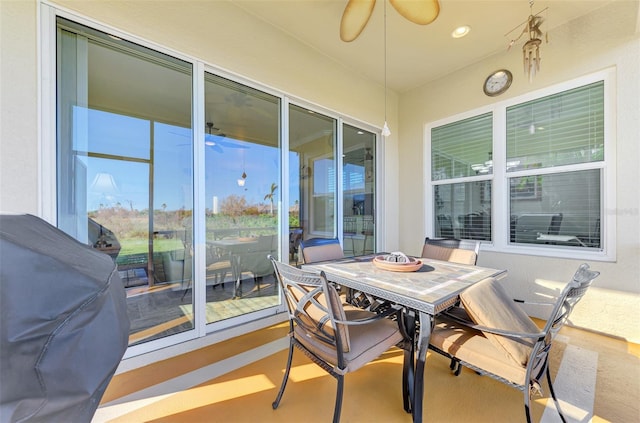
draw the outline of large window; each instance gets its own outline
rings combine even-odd
[[[493,167],[493,157],[492,132],[493,124],[492,113],[487,113],[433,128],[431,132],[431,176],[433,183],[433,209],[435,236],[441,237],[483,240],[491,240],[491,194]]]
[[[510,241],[516,243],[546,244],[593,248],[601,248],[601,212],[602,206],[600,162],[604,161],[604,83],[602,81],[506,108],[506,136],[507,170],[509,185],[509,206],[511,218]]]
[[[615,221],[603,214],[613,200],[608,190],[613,173],[607,164],[612,162],[614,150],[609,144],[613,142],[610,129],[607,125],[609,109],[606,92],[610,80],[608,71],[539,94],[497,105],[465,118],[454,118],[428,126],[427,137],[430,162],[428,201],[432,212],[428,217],[427,226],[433,236],[492,241],[487,247],[531,254],[583,257],[586,253],[594,257],[613,257],[612,247],[606,249],[607,230],[614,227]]]

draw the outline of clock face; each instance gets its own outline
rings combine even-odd
[[[485,94],[489,96],[496,96],[503,93],[508,89],[511,84],[512,80],[512,76],[511,72],[505,69],[501,69],[493,73],[486,78],[483,89]]]

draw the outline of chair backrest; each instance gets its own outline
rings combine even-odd
[[[303,263],[310,263],[336,259],[344,258],[344,252],[340,244],[338,239],[332,238],[313,238],[311,239],[303,240],[300,244],[300,250],[303,261]]]
[[[599,274],[599,272],[590,270],[588,264],[584,263],[579,266],[572,279],[568,284],[567,284],[558,298],[553,311],[545,326],[545,331],[549,331],[554,337],[568,319],[574,307],[582,298],[594,280]]]
[[[433,239],[426,237],[420,257],[453,262],[463,264],[469,264],[476,265],[478,256],[480,243],[477,241],[460,240],[451,238],[439,238]]]
[[[357,220],[355,216],[345,216],[343,219],[343,232],[346,234],[356,234],[357,230]]]
[[[267,257],[270,255],[277,255],[277,243],[278,237],[274,234],[270,235],[262,235],[257,238],[257,243],[248,245],[247,252],[243,253],[240,262],[242,270],[247,270],[253,273],[255,277],[264,276],[271,274],[273,270],[270,262]]]
[[[435,231],[439,232],[438,235],[447,238],[454,238],[454,231],[451,216],[442,214],[436,216],[436,220],[437,226]]]
[[[548,364],[548,352],[552,342],[557,334],[568,319],[574,307],[581,299],[600,272],[589,270],[589,265],[585,263],[579,266],[572,279],[565,287],[557,299],[550,317],[547,321],[543,332],[547,334],[545,338],[534,345],[530,358],[528,368],[529,380],[539,381]]]
[[[532,214],[523,214],[517,217],[515,224],[515,242],[520,243],[534,243],[538,242],[537,239],[539,233],[557,235],[559,232],[563,216],[561,213],[536,213]]]
[[[363,226],[362,233],[366,235],[373,235],[374,231],[374,220],[373,216],[364,216],[362,222]]]
[[[302,228],[290,228],[289,233],[289,251],[291,258],[295,254],[297,254],[298,248],[303,236],[303,232]]]
[[[335,355],[335,363],[342,369],[343,359],[342,353],[350,350],[348,328],[344,325],[335,323],[336,320],[346,321],[345,312],[340,298],[334,287],[328,283],[324,273],[316,273],[302,270],[276,260],[273,256],[269,256],[274,268],[276,276],[281,287],[287,304],[292,334],[295,339],[304,345],[311,351],[317,350],[319,345],[325,355],[328,350],[331,356]]]

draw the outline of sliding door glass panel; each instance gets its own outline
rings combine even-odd
[[[197,129],[204,132],[205,170],[205,195],[207,207],[205,211],[206,233],[206,323],[217,322],[279,305],[279,292],[268,255],[278,256],[278,206],[280,202],[280,99],[271,95],[224,78],[205,73],[205,127]]]
[[[289,106],[289,211],[290,237],[295,237],[298,232],[303,239],[314,238],[337,238],[336,223],[336,188],[337,184],[336,161],[336,120],[307,109],[294,105]]]
[[[361,255],[375,252],[375,227],[374,223],[375,209],[376,164],[375,134],[344,123],[343,128],[343,244],[346,255]]]
[[[111,256],[116,263],[127,294],[128,313],[131,323],[130,346],[195,328],[191,312],[192,295],[184,295],[192,280],[193,154],[189,138],[181,135],[186,131],[189,135],[192,119],[192,67],[189,63],[60,18],[57,23],[57,162],[58,226],[77,239]]]

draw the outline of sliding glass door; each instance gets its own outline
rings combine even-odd
[[[143,352],[274,313],[282,302],[268,255],[296,263],[299,241],[312,238],[341,238],[347,254],[363,254],[375,251],[375,134],[345,124],[329,114],[289,103],[289,99],[205,70],[204,63],[181,59],[59,17],[56,28],[56,131],[57,220],[60,228],[82,242],[113,257],[127,294],[127,311],[131,322],[130,345]],[[354,220],[353,234],[345,227],[349,218]],[[283,174],[283,162],[287,162],[288,174]]]
[[[59,17],[57,26],[58,158],[58,226],[81,242],[108,254],[115,260],[127,293],[128,312],[131,322],[130,345],[193,329],[194,323],[185,307],[191,305],[192,297],[181,295],[191,282],[193,189],[193,152],[182,134],[190,131],[192,119],[192,65],[184,61],[108,35]]]
[[[205,73],[205,127],[199,129],[204,131],[205,173],[206,278],[206,322],[213,323],[279,305],[279,291],[268,255],[278,256],[279,235],[278,208],[280,193],[280,98],[212,74]]]
[[[332,238],[337,237],[336,225],[337,207],[336,197],[337,193],[336,138],[337,120],[296,105],[289,106],[289,203],[290,258],[296,258],[296,242],[302,239],[317,238]]]
[[[370,254],[376,251],[375,199],[376,175],[376,134],[350,125],[343,124],[343,162],[342,166],[343,188],[343,244],[346,255],[361,255]]]

